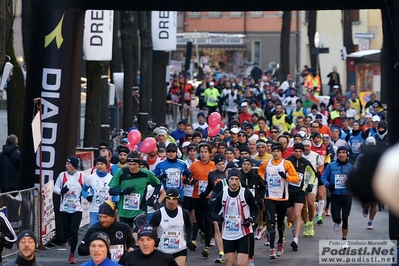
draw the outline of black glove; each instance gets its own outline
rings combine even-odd
[[[86,198],[88,202],[92,202],[93,198],[93,196],[92,195],[88,195],[90,196],[86,196],[88,197]]]
[[[153,206],[152,206],[154,210],[158,210],[161,206],[161,204],[157,201],[156,201]]]
[[[245,219],[244,226],[246,227],[250,227],[253,222],[253,218],[251,217],[249,217]]]
[[[288,178],[287,177],[285,172],[281,171],[278,172],[280,176],[284,179]]]
[[[132,193],[133,189],[132,187],[129,187],[124,189],[121,191],[122,196],[123,195],[127,195]]]
[[[335,189],[335,184],[331,183],[329,183],[328,190],[329,188],[330,192],[334,191]]]
[[[192,180],[192,174],[190,173],[189,175],[188,173],[183,181],[183,183],[187,185],[188,183],[189,185]]]
[[[207,196],[207,194],[206,196],[204,192],[201,192],[199,196],[201,199],[205,199]]]
[[[217,222],[220,223],[222,223],[224,221],[224,217],[220,215],[217,215],[217,217],[215,217]]]
[[[167,175],[165,172],[164,174],[163,174],[158,177],[160,181],[166,180],[168,176]]]
[[[321,175],[320,171],[317,171],[315,174],[316,177],[319,178],[321,177]]]
[[[313,186],[310,184],[308,184],[306,190],[306,192],[311,192],[313,190]]]
[[[196,247],[196,245],[192,242],[188,241],[187,246],[188,249],[192,251],[195,251]]]
[[[69,189],[66,184],[63,188],[62,186],[61,193],[62,194],[64,194],[68,192],[69,190]]]
[[[154,206],[156,199],[154,196],[151,196],[151,197],[147,199],[146,204],[148,206]]]

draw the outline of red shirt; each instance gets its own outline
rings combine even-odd
[[[241,113],[240,115],[239,113],[239,121],[240,125],[242,125],[244,121],[249,121],[247,122],[252,123],[252,114],[248,113],[244,114],[245,113]]]

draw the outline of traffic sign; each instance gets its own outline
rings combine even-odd
[[[355,33],[355,38],[362,38],[369,39],[373,39],[375,38],[375,34],[373,33]]]

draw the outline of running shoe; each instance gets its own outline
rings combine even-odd
[[[340,234],[340,225],[336,223],[334,223],[333,229],[335,233],[336,234]]]
[[[194,251],[197,247],[197,244],[195,240],[192,240],[192,242],[194,245]]]
[[[212,237],[210,242],[210,246],[215,246],[215,239]]]
[[[270,248],[270,256],[269,254],[270,259],[276,259],[276,251],[273,247],[271,250]]]
[[[317,224],[320,225],[324,224],[323,223],[323,221],[322,216],[318,216],[317,220]]]
[[[308,227],[309,222],[304,224],[304,229],[303,234],[304,236],[308,236],[309,235],[308,232],[309,225]]]
[[[298,249],[298,244],[294,241],[292,241],[290,245],[291,245],[293,251],[297,251]]]
[[[220,254],[219,255],[218,257],[215,261],[215,263],[219,263],[224,264],[225,262],[225,256]]]
[[[255,238],[256,240],[260,240],[262,237],[264,233],[264,229],[263,231],[262,227],[259,226],[256,231]]]
[[[255,266],[254,261],[253,259],[248,259],[248,266]]]
[[[373,226],[372,222],[368,222],[367,227],[368,230],[373,230]]]
[[[331,215],[330,210],[329,208],[325,208],[325,216],[330,216]]]
[[[201,230],[200,235],[200,240],[201,244],[205,244],[205,232],[204,234]]]
[[[347,241],[346,240],[342,240],[341,243],[341,248],[343,249],[347,249],[349,246]]]
[[[76,264],[76,261],[74,257],[74,254],[71,253],[69,256],[68,261],[69,264]]]
[[[265,241],[264,244],[266,246],[270,246],[270,236],[268,230],[266,230],[264,234]]]
[[[308,222],[308,236],[314,236],[315,232],[314,231],[313,222]]]
[[[276,254],[278,257],[282,256],[284,252],[284,244],[282,243],[278,243]]]
[[[367,218],[367,217],[369,213],[369,208],[365,209],[363,207],[362,211],[363,217],[366,218]]]
[[[203,257],[209,258],[209,253],[210,253],[208,245],[207,247],[206,245],[202,252]]]
[[[285,217],[285,220],[286,228],[291,228],[292,224],[289,220],[288,217]]]

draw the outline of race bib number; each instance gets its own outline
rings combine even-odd
[[[275,187],[273,188],[280,187],[282,186],[281,181],[281,179],[279,175],[277,174],[269,174],[268,177],[268,186],[271,187]]]
[[[301,185],[301,183],[303,179],[303,174],[302,173],[298,173],[299,181],[294,183],[292,183],[290,184],[296,187],[300,187]]]
[[[124,246],[121,244],[117,245],[111,245],[110,248],[111,260],[118,262],[123,254],[124,252]]]
[[[237,215],[229,215],[225,217],[225,230],[231,232],[236,232],[240,230],[241,226],[241,216]]]
[[[68,199],[65,201],[64,208],[66,212],[75,212],[76,208],[77,208],[76,201],[75,199]]]
[[[96,190],[95,197],[95,203],[98,207],[100,205],[105,201],[109,199],[109,195],[107,190],[98,190],[97,192]]]
[[[347,175],[343,174],[336,174],[335,177],[335,189],[345,189],[346,187],[345,183],[347,179]]]
[[[167,183],[167,187],[180,187],[180,172],[175,172],[173,173],[169,173],[167,174],[168,176],[166,183]]]
[[[139,210],[140,204],[140,194],[138,194],[132,193],[132,194],[124,196],[124,200],[123,209],[128,210]]]
[[[191,94],[187,92],[185,93],[184,94],[184,99],[186,100],[190,100]]]
[[[163,235],[163,242],[162,240],[163,249],[176,250],[178,250],[180,247],[180,243],[181,243],[180,239],[180,235],[176,232],[170,231],[165,231]]]
[[[351,144],[351,148],[354,154],[356,154],[360,153],[360,151],[362,144],[359,142],[355,142],[357,143],[353,143]]]
[[[198,195],[200,195],[203,191],[204,193],[208,184],[208,182],[206,181],[198,181]]]

